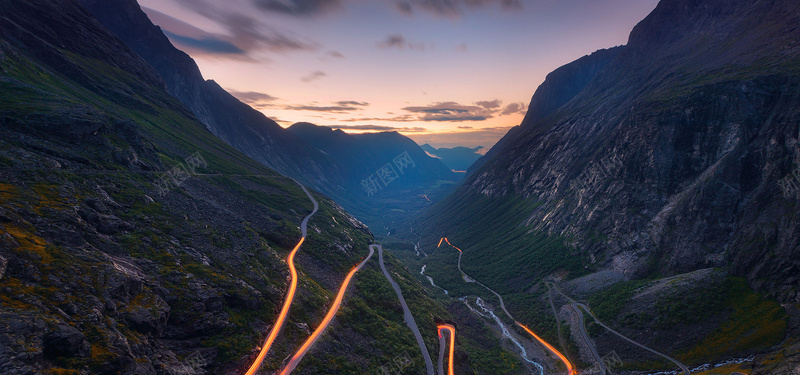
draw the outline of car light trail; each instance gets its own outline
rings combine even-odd
[[[454,357],[455,335],[455,327],[449,324],[442,324],[437,326],[440,340],[442,339],[442,331],[446,330],[450,332],[450,344],[448,360],[448,375],[454,375]]]
[[[482,286],[497,296],[500,301],[502,309],[503,309],[507,316],[544,346],[563,361],[567,368],[568,375],[572,375],[576,374],[572,365],[567,358],[551,345],[542,339],[527,327],[516,321],[506,309],[502,297],[496,292],[479,282],[477,283]],[[446,236],[443,241],[460,252],[458,266],[459,270],[463,275],[468,277],[460,268],[462,250],[450,243]]]
[[[291,359],[284,369],[280,373],[280,375],[287,375],[291,373],[299,363],[311,347],[319,338],[330,323],[337,312],[340,306],[347,288],[352,278],[359,269],[370,259],[374,252],[373,248],[370,246],[370,253],[364,260],[351,270],[345,278],[334,301],[324,319],[308,339],[304,343]]]
[[[437,246],[438,249],[441,245],[444,239],[445,238],[441,238]]]
[[[573,367],[566,357],[555,348],[545,341],[538,336],[526,326],[520,323],[515,321],[516,324],[522,328],[553,353],[563,361],[567,368],[568,375],[574,375],[575,373]]]
[[[464,252],[461,249],[451,244],[447,238],[445,236],[444,240],[446,243],[460,252]]]
[[[276,337],[285,322],[287,316],[296,291],[298,277],[294,262],[295,255],[306,238],[302,237],[295,247],[290,253],[287,259],[291,276],[290,286],[283,306],[278,317],[269,334],[259,354],[245,375],[252,375],[257,372]]]

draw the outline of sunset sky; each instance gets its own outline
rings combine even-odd
[[[397,130],[421,143],[431,143],[434,147],[491,146],[511,127],[520,123],[531,96],[549,71],[598,49],[625,44],[631,28],[654,8],[658,0],[223,0],[139,0],[152,21],[162,27],[175,45],[195,58],[205,78],[214,80],[230,92],[286,127],[301,121],[339,127],[349,132]]]

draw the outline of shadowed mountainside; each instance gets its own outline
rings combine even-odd
[[[453,195],[423,214],[415,227],[422,228],[428,245],[445,235],[461,244],[469,261],[464,271],[508,292],[527,290],[544,277],[573,278],[601,270],[612,270],[632,279],[649,279],[687,273],[711,267],[723,268],[729,275],[745,277],[750,287],[780,301],[792,314],[800,300],[797,284],[800,273],[800,233],[798,180],[800,161],[800,25],[800,3],[787,1],[663,0],[656,9],[633,29],[627,45],[589,55],[553,72],[534,96],[524,123],[510,131],[472,170],[464,185]],[[757,345],[774,345],[782,335],[780,319],[770,326],[772,339]],[[482,238],[474,233],[479,228],[491,228]],[[665,338],[675,333],[662,331]]]
[[[214,136],[185,106],[169,95],[162,80],[145,62],[73,0],[51,1],[0,0],[0,328],[0,373],[14,375],[41,373],[70,374],[84,373],[107,374],[241,373],[256,353],[284,298],[288,271],[284,259],[300,238],[299,224],[313,205],[298,184],[253,160]],[[339,320],[332,325],[322,350],[312,350],[295,373],[302,374],[363,372],[380,366],[391,353],[408,352],[411,372],[423,366],[421,354],[404,322],[400,303],[381,297],[394,294],[375,262],[369,263],[356,277]],[[325,308],[347,271],[367,253],[372,236],[368,229],[331,200],[314,193],[321,209],[309,223],[309,234],[296,259],[300,275],[298,294],[285,326],[263,368],[274,371],[300,345],[325,314]],[[388,255],[388,265],[404,275],[404,286],[426,313],[447,317],[447,313],[428,298],[397,261]],[[433,348],[436,338],[433,320],[421,322],[424,338]],[[386,327],[386,332],[369,329],[376,326]]]

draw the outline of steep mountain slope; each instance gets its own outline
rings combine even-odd
[[[283,301],[288,273],[284,259],[300,238],[299,223],[313,205],[298,184],[245,156],[211,134],[188,109],[166,92],[164,83],[146,63],[73,0],[49,1],[1,0],[0,5],[0,328],[0,374],[169,374],[182,373],[205,374],[242,373],[257,352]],[[382,297],[394,293],[373,261],[358,274],[344,304],[351,312],[329,330],[328,351],[312,350],[296,373],[354,373],[376,368],[395,353],[408,353],[410,372],[422,368],[422,359],[411,332],[406,328],[399,303]],[[320,204],[296,261],[300,274],[298,293],[287,323],[264,367],[272,371],[307,338],[308,328],[317,326],[345,274],[367,254],[371,232],[332,201],[313,192]],[[403,285],[429,319],[420,323],[425,340],[433,349],[436,339],[433,317],[449,318],[447,314],[427,297],[409,276]],[[400,265],[389,256],[389,266],[400,270]],[[383,327],[384,332],[364,327]]]
[[[575,236],[574,244],[581,252],[594,256],[595,262],[636,276],[656,271],[666,274],[689,271],[701,267],[730,265],[762,284],[769,280],[769,290],[776,292],[795,283],[797,270],[790,261],[798,250],[797,221],[793,213],[797,195],[784,195],[779,181],[791,175],[800,157],[797,142],[799,52],[798,4],[778,1],[739,2],[667,0],[635,28],[625,49],[575,97],[546,118],[529,116],[517,131],[516,140],[505,143],[486,164],[467,181],[460,194],[475,193],[494,197],[517,195],[542,203],[524,222],[531,228],[554,234]],[[659,260],[657,269],[647,269],[647,258]],[[602,233],[602,241],[591,241],[589,231]],[[795,291],[784,290],[783,297],[796,299]],[[764,256],[774,250],[777,256]]]
[[[381,165],[367,163],[372,170],[365,171],[365,160],[352,157],[338,157],[336,153],[323,153],[320,148],[310,144],[293,132],[283,128],[260,112],[239,101],[211,80],[204,80],[196,64],[188,55],[174,47],[160,29],[151,22],[135,0],[79,0],[91,13],[153,67],[166,83],[168,92],[187,106],[198,119],[214,134],[238,150],[267,166],[294,178],[328,195],[369,225],[380,228],[392,224],[398,217],[385,217],[389,209],[417,210],[423,203],[419,195],[438,196],[437,192],[431,192],[429,181],[436,175],[442,180],[455,180],[444,172],[428,166],[430,162],[423,163],[426,169],[417,169],[411,174],[418,177],[397,179],[388,187],[376,178],[374,172],[404,151],[418,149],[402,136],[395,137],[396,144],[387,150],[398,150],[397,154],[377,160]],[[393,192],[391,203],[382,198],[368,199],[360,181],[371,177],[376,183],[368,183],[375,193]],[[414,153],[413,158],[422,162],[425,158],[424,154]],[[407,194],[396,194],[399,188],[405,188]],[[372,147],[365,144],[357,147],[368,149]],[[401,215],[396,210],[394,216]]]
[[[544,82],[536,89],[529,105],[523,124],[536,122],[540,121],[571,100],[582,91],[601,70],[618,55],[623,47],[616,47],[608,49],[600,50],[571,62],[555,70],[547,75]],[[518,127],[514,127],[481,158],[470,166],[468,170],[468,175],[479,169],[485,162],[493,157],[515,139],[519,133]]]
[[[280,173],[292,176],[319,189],[328,186],[337,186],[342,184],[337,166],[325,156],[307,145],[260,112],[241,102],[211,80],[205,80],[193,59],[173,46],[161,30],[151,22],[135,0],[80,0],[81,4],[119,38],[152,66],[166,83],[169,93],[184,103],[201,122],[215,135],[245,154]]]
[[[427,144],[420,146],[426,152],[437,157],[450,169],[456,171],[465,171],[483,155],[484,147],[480,146],[473,148],[464,147],[442,148],[437,149]]]
[[[426,230],[427,243],[434,243],[445,234],[458,240],[464,250],[465,272],[507,292],[528,290],[544,277],[571,278],[599,270],[612,270],[628,278],[656,278],[716,267],[747,279],[749,285],[781,302],[791,312],[796,311],[800,296],[797,285],[800,274],[800,222],[797,215],[800,154],[800,22],[800,3],[788,1],[665,0],[631,32],[628,45],[615,50],[607,63],[597,65],[594,74],[582,74],[580,69],[565,69],[563,79],[584,82],[582,87],[563,95],[555,91],[560,85],[541,85],[529,108],[539,108],[492,149],[456,194],[423,216],[417,226]],[[780,320],[759,326],[776,328],[766,346],[781,341]],[[538,105],[544,97],[562,98],[547,105]],[[652,337],[656,327],[644,325]],[[474,230],[491,228],[477,236]],[[661,341],[676,333],[662,334]],[[582,65],[581,59],[569,65]],[[741,338],[726,336],[732,342]]]

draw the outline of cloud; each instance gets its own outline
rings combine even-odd
[[[396,0],[394,4],[397,11],[405,15],[413,15],[418,12],[423,12],[431,14],[438,17],[453,18],[458,18],[467,10],[478,9],[498,4],[502,10],[512,11],[522,9],[522,4],[521,0]]]
[[[269,30],[261,27],[256,20],[250,17],[239,14],[233,14],[223,17],[223,22],[228,28],[237,44],[250,49],[265,49],[274,52],[283,52],[301,50],[314,50],[316,47],[308,43],[303,42],[293,38],[274,30]]]
[[[358,107],[344,106],[327,106],[305,105],[290,105],[282,108],[288,110],[311,111],[321,112],[338,113],[346,113],[350,111],[356,110],[360,109]]]
[[[473,127],[471,126],[459,126],[456,128],[461,129],[473,129]]]
[[[522,103],[509,103],[503,110],[500,114],[501,115],[521,114],[525,114],[527,110],[526,106]]]
[[[462,52],[466,52],[468,49],[468,47],[466,43],[463,43],[456,46],[456,50]]]
[[[399,34],[392,34],[388,36],[382,41],[375,44],[382,49],[390,49],[395,48],[400,50],[404,50],[407,48],[411,50],[425,51],[426,47],[423,43],[413,43],[406,40],[405,37]]]
[[[414,121],[439,122],[460,122],[483,121],[496,117],[520,113],[524,114],[526,110],[525,106],[521,103],[512,103],[504,107],[502,100],[494,99],[495,100],[479,101],[472,104],[474,105],[466,105],[453,102],[437,102],[432,104],[421,106],[410,106],[402,108],[405,111],[414,114]]]
[[[161,28],[163,33],[168,37],[173,44],[184,51],[188,51],[196,55],[215,55],[222,58],[228,58],[240,60],[247,60],[246,56],[246,51],[232,42],[229,36],[217,34],[212,34],[183,21],[155,10],[143,6],[142,9],[147,15],[150,20]]]
[[[325,53],[324,57],[328,57],[332,58],[339,59],[345,58],[345,56],[341,53],[337,51],[329,51]]]
[[[234,7],[227,6],[222,2],[212,2],[205,0],[176,0],[184,7],[220,24],[228,31],[225,40],[247,53],[264,50],[282,53],[293,51],[308,51],[315,50],[319,47],[313,43],[302,41],[270,27],[260,22],[254,17],[233,11]]]
[[[210,54],[245,54],[246,52],[232,43],[228,41],[209,36],[198,38],[194,38],[187,36],[177,34],[164,30],[164,34],[174,43]]]
[[[255,0],[254,4],[259,8],[266,11],[299,17],[307,17],[325,14],[342,9],[341,1],[337,0]]]
[[[502,101],[495,99],[496,100],[488,101],[479,101],[475,103],[475,104],[484,108],[489,109],[499,108],[501,105]]]
[[[244,103],[249,105],[254,108],[258,109],[273,108],[275,107],[273,102],[280,99],[265,93],[249,91],[243,92],[228,89],[227,91],[232,95]]]
[[[338,101],[332,103],[329,105],[320,105],[316,102],[312,102],[309,104],[301,104],[287,105],[280,108],[282,109],[291,110],[320,112],[337,113],[346,113],[363,109],[363,107],[371,105],[367,102],[351,101]]]
[[[349,101],[338,101],[334,103],[343,106],[361,106],[361,107],[370,105],[371,104],[367,102]]]
[[[337,129],[347,130],[364,131],[378,131],[382,132],[393,131],[411,133],[429,132],[429,129],[422,127],[397,127],[378,125],[331,125],[330,128]]]
[[[301,82],[309,83],[320,79],[328,75],[325,72],[321,71],[315,71],[313,72],[312,72],[308,75],[301,78]]]
[[[294,122],[287,120],[283,120],[273,116],[271,116],[267,117],[278,123],[283,124],[290,124]]]
[[[422,121],[453,122],[468,121],[483,121],[494,117],[494,111],[477,105],[463,105],[453,102],[438,102],[433,104],[425,106],[412,106],[401,108],[404,110],[412,113],[419,114],[417,120]]]
[[[399,122],[408,122],[417,121],[416,117],[408,114],[403,115],[383,118],[378,117],[362,118],[355,118],[339,120],[345,122],[363,122],[376,121]],[[392,113],[386,113],[389,114],[394,114]]]

